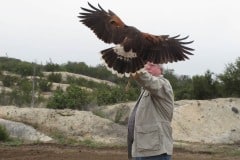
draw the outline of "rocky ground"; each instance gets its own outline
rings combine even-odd
[[[128,103],[118,104],[111,106],[103,106],[91,111],[59,110],[40,108],[19,108],[12,106],[0,106],[0,124],[5,125],[8,131],[13,135],[18,132],[17,138],[25,132],[29,138],[37,135],[46,136],[54,139],[43,145],[40,138],[33,140],[35,145],[23,145],[15,147],[4,144],[0,145],[0,160],[20,160],[31,159],[37,160],[49,158],[49,160],[66,159],[72,160],[81,158],[85,160],[92,159],[101,160],[114,159],[116,160],[127,159],[126,148],[122,147],[126,144],[126,134],[127,130],[126,125],[128,115],[135,103],[131,102]],[[236,98],[227,98],[223,99],[218,99],[198,101],[196,100],[188,100],[176,101],[175,105],[173,122],[172,122],[174,142],[174,159],[177,160],[183,159],[188,160],[192,159],[197,160],[235,160],[240,159],[240,99]],[[108,148],[97,149],[83,147],[78,142],[77,146],[69,146],[79,140],[82,141],[86,140],[91,143],[91,141],[96,142],[110,146],[115,146],[115,148]],[[59,140],[59,136],[65,143],[71,142],[68,145],[57,145],[55,140]],[[122,146],[121,148],[116,148],[116,146]],[[71,138],[71,141],[66,140]]]
[[[129,114],[135,103],[133,101],[128,103],[118,104],[110,106],[105,106],[99,107],[91,112],[92,111],[79,111],[66,109],[64,110],[60,110],[41,108],[20,108],[12,106],[0,106],[0,118],[1,118],[24,123],[32,126],[38,130],[49,135],[55,132],[59,132],[67,137],[73,138],[77,140],[91,139],[98,142],[110,144],[116,144],[121,145],[125,144],[125,139],[127,130],[126,125]],[[173,129],[173,136],[175,141],[206,143],[219,144],[232,144],[240,142],[240,99],[236,98],[221,98],[223,99],[203,100],[187,100],[177,101],[176,100],[172,125]]]

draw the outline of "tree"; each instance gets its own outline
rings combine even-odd
[[[27,76],[33,75],[33,64],[25,62],[21,62],[21,64],[20,62],[16,68],[16,73],[20,74],[22,77]]]
[[[219,75],[219,79],[222,81],[223,85],[223,95],[225,96],[229,96],[240,97],[240,57],[234,62],[236,63],[231,63],[226,66],[224,73]]]
[[[174,74],[174,70],[172,70],[166,69],[168,70],[164,70],[164,76],[167,80],[168,78],[168,80],[171,84],[172,87],[175,91],[178,87],[177,88],[178,84],[178,77]]]
[[[48,63],[44,66],[44,70],[48,72],[54,72],[55,70],[55,72],[60,70],[60,66],[58,64],[50,63],[52,62]]]
[[[88,66],[83,62],[78,62],[80,63],[76,62],[69,62],[63,66],[64,69],[69,72],[76,73],[81,74],[79,73],[84,74],[84,72],[88,71]]]
[[[174,89],[175,96],[175,100],[189,99],[193,99],[193,85],[192,80],[189,76],[183,75],[182,76],[178,76],[178,80],[177,84],[176,89]]]
[[[192,83],[192,79],[188,76],[184,75],[180,76],[175,75],[173,70],[165,70],[164,75],[166,79],[168,79],[172,86],[174,94],[175,100],[188,99],[192,99],[192,89],[193,91]]]
[[[218,96],[218,92],[216,86],[217,82],[212,78],[213,74],[214,73],[209,70],[207,70],[204,76],[198,76],[200,75],[193,76],[192,81],[193,79],[193,97],[196,99],[207,99],[216,98]]]
[[[4,57],[0,57],[0,70],[7,71],[18,74],[20,74],[22,77],[27,76],[33,75],[33,65],[36,65],[36,75],[40,75],[41,74],[40,71],[41,66],[40,66],[36,64],[22,61],[17,59]]]

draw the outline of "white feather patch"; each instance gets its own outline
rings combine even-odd
[[[137,57],[137,55],[134,51],[133,53],[132,50],[131,50],[127,52],[124,51],[124,47],[120,45],[116,45],[113,49],[116,54],[117,52],[117,54],[126,58],[133,58]]]

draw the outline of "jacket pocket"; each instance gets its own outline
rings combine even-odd
[[[155,125],[154,126],[150,125],[152,126],[137,126],[136,129],[136,140],[137,150],[141,152],[142,151],[146,150],[150,151],[159,150],[160,146],[160,138],[159,127]]]

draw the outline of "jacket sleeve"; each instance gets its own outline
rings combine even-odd
[[[166,90],[167,91],[172,91],[172,88],[170,84],[167,79],[166,80],[163,76],[157,77],[151,75],[147,72],[144,72],[140,74],[135,79],[144,89],[149,91],[151,94],[156,95],[161,97],[165,97]]]

